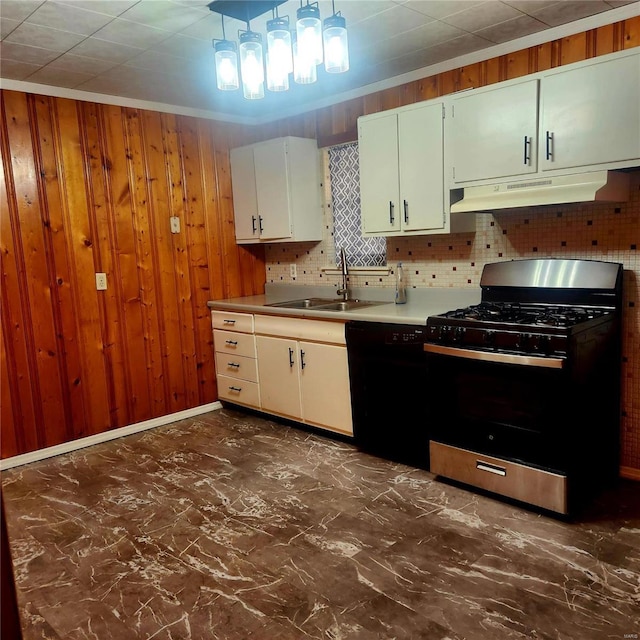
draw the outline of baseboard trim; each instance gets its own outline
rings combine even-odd
[[[89,436],[50,447],[0,460],[0,471],[20,466],[77,450],[161,426],[180,420],[192,417],[222,408],[222,404],[218,401],[210,403],[136,423],[102,433]]]
[[[631,467],[621,466],[620,469],[620,477],[637,481],[640,481],[640,469],[635,468]]]

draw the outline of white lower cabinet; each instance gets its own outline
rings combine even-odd
[[[296,319],[273,316],[255,316],[256,344],[258,368],[258,378],[263,411],[270,412],[315,426],[349,435],[353,434],[348,363],[343,323]]]
[[[258,409],[262,411],[347,435],[353,434],[349,375],[344,323],[327,321],[213,311],[212,315],[218,392],[220,399]]]

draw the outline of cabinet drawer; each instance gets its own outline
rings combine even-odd
[[[234,354],[240,356],[245,356],[251,358],[256,358],[255,339],[254,335],[229,331],[213,330],[214,340],[214,347],[216,352]]]
[[[236,403],[259,408],[260,404],[259,385],[256,383],[238,379],[223,375],[217,375],[218,392],[219,398],[225,400]]]
[[[224,375],[237,378],[253,382],[257,382],[257,363],[256,359],[243,356],[239,356],[235,354],[223,353],[216,352],[215,356],[217,376]]]
[[[219,311],[212,311],[212,325],[214,329],[218,329],[231,330],[246,333],[253,333],[254,327],[253,314]]]
[[[328,343],[342,345],[346,344],[345,333],[345,321],[330,321],[255,315],[255,333],[259,334]]]
[[[430,441],[430,469],[432,473],[439,475],[563,514],[567,514],[567,476],[560,475],[451,446],[432,441]]]

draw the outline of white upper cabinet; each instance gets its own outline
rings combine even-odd
[[[538,79],[533,79],[498,87],[492,86],[453,96],[451,100],[452,115],[447,133],[451,146],[452,170],[451,179],[457,184],[486,179],[530,174],[537,172],[537,113]]]
[[[541,89],[540,167],[543,171],[621,162],[640,158],[640,56],[636,52],[622,57],[600,61],[596,60],[587,66],[565,70],[556,70],[542,76]]]
[[[363,235],[395,235],[440,233],[448,231],[444,195],[444,158],[443,154],[444,110],[443,103],[431,101],[358,118],[358,131],[362,225]]]
[[[234,149],[230,152],[236,235],[237,243],[310,241],[321,240],[322,234],[321,173],[316,140],[302,138],[284,137]]]

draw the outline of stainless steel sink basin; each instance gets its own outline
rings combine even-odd
[[[318,305],[314,307],[315,310],[330,311],[347,311],[355,309],[362,308],[384,304],[383,302],[357,300],[349,300],[347,301],[335,301],[328,304]]]
[[[378,305],[385,304],[384,302],[360,300],[356,299],[344,301],[339,299],[315,298],[308,298],[303,299],[272,303],[266,306],[273,307],[296,309],[311,309],[325,311],[344,311]]]
[[[276,307],[296,309],[312,308],[321,305],[333,303],[336,300],[329,298],[306,298],[308,299],[303,299],[287,301],[265,305],[271,307]]]

